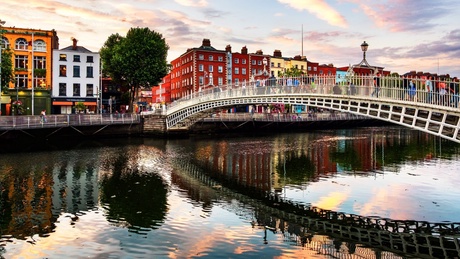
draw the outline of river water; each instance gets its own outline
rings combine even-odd
[[[454,258],[460,255],[458,236],[450,235],[459,229],[460,215],[460,146],[427,134],[397,127],[376,127],[355,129],[321,130],[303,133],[276,133],[269,135],[194,136],[183,139],[156,139],[148,138],[114,139],[95,141],[70,141],[20,147],[0,154],[0,258],[277,258]],[[432,226],[430,231],[422,226]]]

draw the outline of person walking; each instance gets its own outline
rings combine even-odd
[[[377,74],[374,78],[374,90],[371,95],[372,96],[374,96],[374,93],[377,98],[379,97],[380,83],[380,75],[378,72]]]
[[[427,93],[427,97],[426,102],[430,104],[432,103],[433,87],[432,80],[431,82],[431,77],[430,78],[429,76],[425,82],[426,89]]]

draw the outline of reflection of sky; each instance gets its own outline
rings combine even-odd
[[[423,220],[436,222],[445,221],[458,222],[460,213],[460,191],[458,184],[460,177],[458,170],[460,166],[460,161],[454,161],[436,160],[429,163],[422,162],[404,165],[396,172],[384,171],[374,175],[363,175],[343,172],[316,182],[311,182],[301,190],[301,186],[291,186],[286,189],[286,195],[288,199],[310,204],[320,208],[366,216],[375,216],[386,217],[399,220]]]

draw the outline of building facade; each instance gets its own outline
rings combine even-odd
[[[73,38],[73,45],[62,49],[53,51],[53,59],[54,61],[53,68],[52,101],[52,113],[57,114],[70,114],[75,112],[74,106],[81,101],[85,106],[85,112],[92,113],[98,113],[101,106],[100,99],[101,95],[100,64],[100,54],[96,52],[92,52],[84,47],[77,45],[77,40]]]
[[[59,48],[59,40],[55,30],[45,30],[29,29],[10,27],[2,27],[1,44],[3,49],[10,49],[13,53],[12,60],[14,75],[14,81],[9,83],[8,88],[8,92],[4,93],[1,99],[1,115],[38,115],[42,109],[50,109],[50,92],[52,85],[52,67],[53,63],[52,54],[54,50]]]

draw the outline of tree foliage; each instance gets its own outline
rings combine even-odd
[[[299,69],[295,67],[293,67],[286,69],[282,75],[280,76],[289,77],[298,77],[303,75],[305,73]]]
[[[14,80],[12,57],[13,53],[11,49],[6,49],[2,48],[1,57],[1,74],[0,89],[3,91],[7,89],[8,89],[8,84]]]
[[[131,28],[125,37],[118,34],[112,34],[106,41],[100,51],[104,72],[112,78],[117,84],[126,84],[129,90],[130,102],[129,110],[132,111],[134,100],[140,89],[150,88],[158,84],[167,73],[168,66],[166,60],[169,47],[162,35],[147,28]]]

